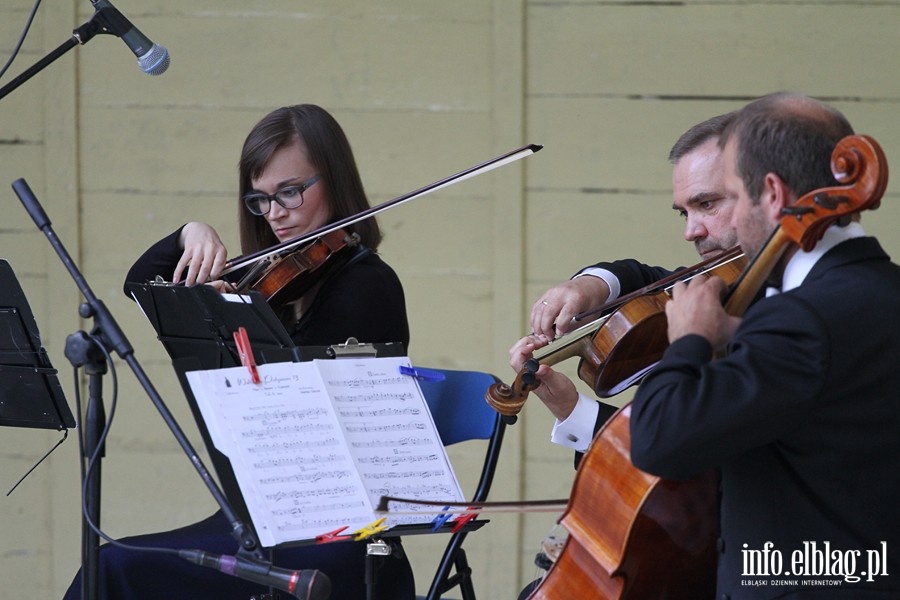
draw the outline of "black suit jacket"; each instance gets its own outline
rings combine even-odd
[[[900,598],[900,416],[900,272],[873,238],[856,238],[835,246],[820,259],[799,288],[756,302],[746,314],[723,359],[713,360],[709,343],[699,336],[687,336],[671,344],[659,365],[642,382],[633,401],[631,420],[632,461],[638,468],[663,477],[679,479],[719,466],[722,474],[720,559],[718,569],[718,598]],[[795,552],[827,549],[856,557],[856,563],[843,568],[863,580],[854,583],[841,576],[824,576],[807,558],[794,565]],[[782,558],[779,577],[762,578],[748,572],[748,551],[763,551],[767,545]],[[842,580],[841,586],[799,586],[804,564],[814,579]],[[880,556],[884,547],[888,561],[869,582],[861,573],[876,569],[866,561],[872,552]],[[749,587],[741,583],[769,579],[767,587]],[[773,586],[775,580],[798,581],[798,586]]]

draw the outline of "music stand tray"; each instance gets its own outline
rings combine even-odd
[[[0,259],[0,425],[7,426],[63,430],[74,428],[76,424],[65,398],[57,376],[57,370],[53,367],[45,350],[41,345],[40,336],[36,322],[25,295],[8,261]]]

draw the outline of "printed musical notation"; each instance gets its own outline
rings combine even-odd
[[[367,433],[390,432],[417,430],[423,430],[428,427],[423,423],[399,423],[401,424],[379,425],[347,425],[345,429],[347,432],[360,433],[360,432]]]
[[[431,445],[432,439],[425,437],[415,437],[407,436],[397,439],[385,440],[381,439],[355,442],[351,443],[351,447],[360,448],[383,447],[410,446]]]
[[[254,525],[264,546],[313,538],[317,535],[343,525],[354,531],[375,520],[373,509],[383,495],[463,501],[463,497],[415,378],[398,374],[400,365],[409,366],[408,358],[353,359],[267,364],[258,367],[263,384],[251,384],[243,367],[187,373],[188,379],[216,448],[229,457]],[[390,517],[387,524],[426,523],[434,516],[434,508],[427,515]]]
[[[293,454],[299,451],[325,448],[339,445],[341,443],[335,436],[327,439],[311,441],[299,440],[292,440],[274,443],[268,442],[259,442],[248,446],[247,450],[249,453],[265,455],[284,453],[289,453]]]

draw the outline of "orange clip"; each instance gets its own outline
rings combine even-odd
[[[246,329],[242,325],[233,335],[241,362],[243,366],[247,367],[250,373],[252,382],[256,384],[262,383],[257,367]]]
[[[348,526],[344,526],[334,530],[314,537],[317,544],[333,542],[352,539],[354,535],[337,535],[346,530]]]
[[[456,518],[453,522],[453,526],[450,533],[455,533],[462,529],[465,524],[473,520],[478,516],[478,512],[468,512],[470,513],[465,513]],[[469,510],[470,510],[474,507],[470,507]]]

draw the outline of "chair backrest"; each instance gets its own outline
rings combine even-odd
[[[474,439],[490,439],[494,432],[497,413],[484,401],[484,396],[489,386],[498,380],[492,375],[487,373],[472,371],[442,370],[430,369],[446,376],[442,381],[420,381],[420,386],[444,445],[450,445],[462,441]]]
[[[420,381],[420,386],[444,445],[449,445],[466,440],[481,439],[489,440],[477,489],[470,501],[481,502],[487,499],[495,472],[505,429],[506,421],[485,402],[484,397],[489,386],[499,380],[491,374],[473,371],[444,370],[428,369],[444,374],[443,381]],[[427,595],[426,600],[437,600],[445,592],[458,586],[464,600],[475,600],[475,594],[471,579],[471,573],[462,544],[467,535],[467,531],[459,531],[452,535],[437,569]]]

